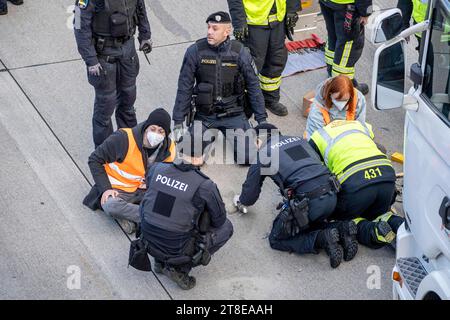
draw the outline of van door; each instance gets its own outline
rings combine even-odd
[[[450,44],[449,40],[450,24],[450,0],[437,0],[431,12],[431,27],[424,39],[423,64],[423,69],[425,77],[420,91],[418,111],[407,111],[405,126],[404,206],[407,222],[425,256],[433,259],[443,252],[450,260],[450,231],[445,226],[445,216],[450,213],[450,199],[450,100],[449,96],[450,80]]]

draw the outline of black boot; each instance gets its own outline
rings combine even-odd
[[[343,253],[344,261],[349,261],[354,258],[358,251],[358,243],[356,238],[357,232],[357,226],[354,221],[344,221],[340,222],[337,226],[339,233],[340,243],[343,248]]]
[[[320,231],[317,237],[315,246],[316,248],[325,249],[326,253],[330,258],[330,265],[333,269],[339,266],[343,258],[343,252],[342,247],[338,244],[339,238],[339,231],[335,227],[330,229],[325,229]]]
[[[352,80],[352,81],[355,88],[359,90],[363,95],[367,95],[369,92],[369,86],[367,84],[363,83],[357,83],[359,82],[355,79]]]
[[[332,65],[327,64],[327,74],[330,79],[332,76]]]
[[[274,114],[278,116],[284,116],[288,115],[288,111],[286,106],[279,102],[266,102],[266,108]]]
[[[192,289],[196,285],[196,281],[195,277],[189,276],[187,272],[185,272],[179,271],[174,268],[169,268],[165,267],[162,271],[168,277],[178,285],[181,289],[186,290]]]
[[[5,6],[0,7],[0,15],[6,15],[8,13],[8,9],[6,4]]]
[[[12,4],[17,5],[22,5],[24,3],[23,0],[7,0],[10,1]]]

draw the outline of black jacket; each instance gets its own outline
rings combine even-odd
[[[234,28],[240,28],[246,24],[247,19],[243,2],[243,0],[227,0],[230,13],[232,19],[232,23]],[[286,0],[286,13],[294,13],[301,10],[301,1],[297,0]]]
[[[198,53],[197,45],[193,44],[186,50],[179,77],[177,94],[175,104],[173,111],[173,119],[175,124],[182,123],[189,112],[191,107],[191,101],[195,83],[195,79],[196,73],[200,65],[200,57]],[[266,119],[267,115],[265,111],[264,97],[263,97],[256,69],[251,55],[247,48],[243,47],[240,52],[238,64],[244,78],[250,102],[251,107],[254,112],[256,121],[259,122]],[[227,40],[214,49],[218,51],[218,55],[222,52],[229,52],[231,49],[231,42],[229,38]]]
[[[89,157],[88,164],[95,183],[90,192],[83,201],[83,204],[94,210],[101,209],[100,200],[103,192],[112,188],[103,165],[107,163],[119,162],[123,162],[127,154],[128,148],[128,138],[126,133],[121,130],[117,130],[104,141]],[[141,151],[144,168],[148,169],[147,167],[148,157],[152,155],[152,150],[143,147],[143,136],[145,129],[145,123],[141,123],[132,128],[132,132],[139,149]],[[161,162],[170,155],[170,149],[171,142],[170,138],[166,137],[154,162]]]
[[[75,2],[74,31],[75,37],[77,44],[78,50],[87,66],[92,66],[98,64],[97,53],[93,42],[92,25],[93,16],[94,16],[96,8],[96,2],[100,2],[103,0],[92,0],[88,1],[88,6],[84,9],[80,9],[78,6],[78,0]],[[138,40],[141,41],[151,39],[151,31],[148,19],[144,0],[137,0],[137,16],[138,18],[137,25],[139,32]]]

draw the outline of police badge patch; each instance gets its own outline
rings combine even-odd
[[[81,9],[86,9],[89,3],[89,0],[78,0],[78,7]]]

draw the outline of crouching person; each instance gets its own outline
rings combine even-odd
[[[136,228],[136,224],[140,222],[139,205],[144,195],[146,189],[145,174],[151,165],[158,162],[171,162],[175,157],[175,145],[169,137],[171,117],[164,109],[160,108],[151,112],[147,120],[132,128],[123,128],[118,130],[104,141],[91,155],[88,162],[95,184],[82,203],[93,210],[100,209],[118,220],[125,232],[132,234]]]
[[[202,143],[202,134],[197,135],[199,145],[194,145],[194,134],[188,133],[183,137],[183,141],[178,145],[179,157],[171,164],[160,163],[152,167],[148,173],[147,180],[149,188],[146,193],[140,207],[141,221],[141,237],[150,255],[155,258],[154,272],[163,273],[185,290],[193,288],[196,283],[195,278],[189,275],[190,270],[197,265],[208,265],[211,256],[229,240],[233,233],[233,226],[226,216],[225,206],[215,183],[198,169],[203,163],[203,151],[207,144]]]

